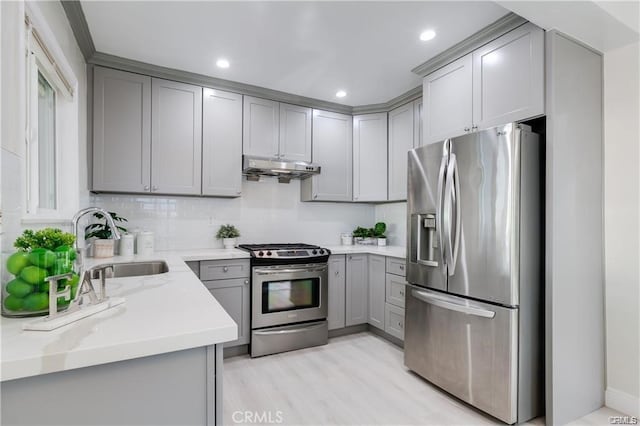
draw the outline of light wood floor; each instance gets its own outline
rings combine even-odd
[[[347,425],[480,425],[501,423],[441,391],[404,367],[402,349],[371,333],[360,333],[331,339],[328,345],[253,359],[243,356],[225,359],[223,389],[224,424]],[[612,411],[577,424],[606,424]],[[528,425],[544,425],[544,418],[532,420]]]

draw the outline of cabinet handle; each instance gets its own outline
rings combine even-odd
[[[400,270],[404,270],[405,268],[405,266],[404,265],[400,265],[399,268]]]
[[[157,191],[158,189],[158,187],[154,185],[152,188],[152,191]]]
[[[469,127],[465,127],[464,130],[465,132],[469,132],[470,130],[470,128]]]
[[[318,195],[316,194],[314,194],[313,197],[313,199],[317,199]]]
[[[245,284],[249,284],[249,280],[245,280],[244,283]]]
[[[338,276],[339,275],[339,271],[335,271],[335,275]]]
[[[145,185],[144,187],[144,191],[149,191],[150,187],[149,189],[149,185]]]
[[[472,128],[473,131],[477,131],[478,130],[478,126],[477,125],[473,125]]]
[[[405,295],[404,291],[400,291],[399,293],[402,297],[403,296]]]
[[[398,322],[398,326],[401,330],[403,327],[403,326],[401,322]]]
[[[350,260],[352,260],[352,256],[350,254],[349,259]]]
[[[226,266],[223,267],[223,272],[228,272],[228,267]]]

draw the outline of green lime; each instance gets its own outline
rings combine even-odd
[[[23,299],[17,297],[12,295],[8,295],[4,300],[4,305],[7,310],[12,311],[18,311],[22,310],[23,306]]]
[[[56,255],[60,258],[68,257],[68,259],[72,261],[76,259],[76,254],[75,250],[71,247],[66,245],[61,245],[55,249]]]
[[[43,292],[48,294],[50,286],[50,284],[48,281],[44,281],[46,282],[41,283],[37,286],[39,292]]]
[[[29,261],[34,265],[38,266],[42,268],[48,268],[54,265],[57,258],[54,252],[43,248],[37,248],[32,250],[29,254]]]
[[[65,307],[69,305],[70,304],[70,300],[65,300],[65,298],[63,297],[58,297],[57,300],[57,306],[60,307]]]
[[[49,303],[49,298],[48,294],[44,293],[32,293],[23,299],[23,308],[28,311],[38,311],[48,309]]]
[[[26,267],[30,265],[29,254],[25,252],[19,251],[14,253],[8,258],[6,263],[8,272],[16,276],[18,276],[22,270]]]
[[[40,268],[36,266],[27,266],[21,271],[20,276],[23,280],[30,284],[38,284],[42,283],[49,274],[47,270]]]
[[[33,291],[34,287],[20,278],[16,278],[7,283],[6,287],[6,291],[10,294],[18,298],[22,298]]]

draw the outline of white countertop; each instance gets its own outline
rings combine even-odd
[[[165,260],[170,268],[168,273],[149,276],[108,279],[107,291],[110,296],[125,297],[126,303],[52,331],[22,331],[22,324],[35,318],[0,318],[1,344],[0,381],[4,381],[154,355],[226,342],[237,338],[237,325],[187,266],[185,261],[249,258],[249,253],[238,249],[196,249],[192,250],[160,251],[149,257],[137,256],[87,260],[85,267],[103,264],[150,260]],[[334,254],[349,254],[364,253],[403,258],[405,254],[405,247],[386,247],[354,245],[326,247]]]

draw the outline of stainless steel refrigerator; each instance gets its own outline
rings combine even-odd
[[[404,365],[434,384],[483,411],[507,423],[522,422],[543,414],[543,370],[542,277],[543,193],[540,138],[526,125],[509,124],[449,139],[409,151],[407,216],[408,224],[406,315]]]

